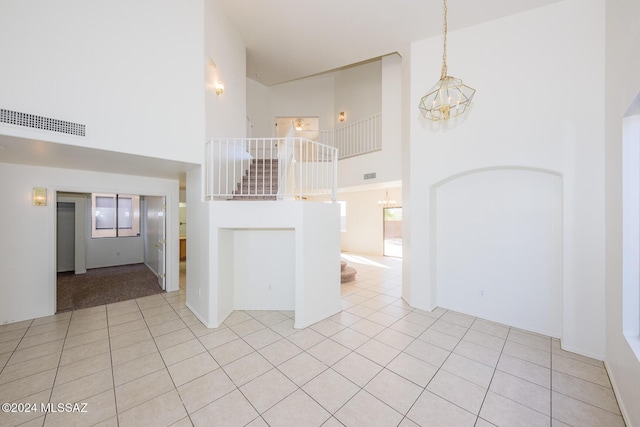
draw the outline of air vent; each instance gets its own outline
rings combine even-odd
[[[13,111],[4,109],[0,109],[0,123],[5,123],[7,124],[62,133],[71,135],[86,137],[86,125],[75,123],[51,118]]]
[[[364,174],[364,180],[375,179],[376,177],[376,173],[374,172],[372,173],[370,173]]]

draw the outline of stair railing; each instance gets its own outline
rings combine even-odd
[[[205,176],[204,191],[206,200],[303,200],[307,199],[335,201],[337,196],[337,170],[338,150],[334,147],[304,138],[295,137],[283,138],[236,138],[212,139],[206,143]]]

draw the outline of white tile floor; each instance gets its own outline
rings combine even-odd
[[[358,270],[357,281],[342,286],[343,312],[303,330],[293,330],[293,312],[235,311],[219,329],[206,329],[184,305],[185,291],[176,292],[0,326],[0,402],[37,404],[27,413],[0,412],[0,425],[75,426],[218,426],[477,426],[625,426],[602,362],[561,350],[557,340],[442,309],[430,313],[413,309],[401,301],[401,260],[351,256],[348,262]],[[42,412],[41,403],[86,403],[86,413]]]

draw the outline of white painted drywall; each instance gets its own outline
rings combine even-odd
[[[417,107],[421,97],[438,79],[441,66],[441,38],[433,38],[414,43],[404,61],[410,59],[408,97],[404,100],[409,109],[409,135],[406,156],[410,188],[404,188],[403,214],[411,239],[404,239],[404,298],[414,306],[429,310],[438,305],[435,267],[438,256],[437,247],[431,247],[435,239],[429,228],[434,214],[432,190],[436,183],[477,169],[507,167],[529,168],[550,171],[562,177],[563,300],[561,345],[566,349],[598,358],[605,356],[604,179],[604,124],[602,120],[604,95],[604,2],[597,0],[587,1],[567,0],[555,4],[449,33],[448,73],[463,79],[465,83],[477,89],[472,108],[456,125],[449,123],[449,128],[435,129],[421,117]],[[495,316],[516,322],[505,309]],[[501,259],[487,260],[499,269]],[[493,222],[477,226],[492,228]],[[531,32],[530,28],[545,28]],[[561,100],[571,100],[570,105]]]
[[[224,13],[215,0],[205,0],[204,5],[204,46],[205,64],[204,68],[205,82],[205,136],[206,140],[216,137],[244,137],[246,130],[246,47],[240,34]],[[220,95],[216,95],[213,85],[217,81],[224,84],[224,92]],[[201,144],[199,148],[202,152]]]
[[[292,262],[295,258],[295,232],[292,228],[287,230],[275,229],[239,229],[233,231],[234,240],[233,244],[234,292],[234,308],[238,310],[295,310],[295,266]]]
[[[332,315],[340,311],[340,279],[339,272],[340,248],[339,233],[340,210],[338,203],[247,201],[207,202],[210,225],[209,238],[210,242],[208,260],[210,278],[206,281],[197,282],[195,286],[187,285],[187,302],[192,311],[210,327],[218,327],[235,308],[234,294],[237,277],[245,284],[250,280],[239,274],[236,267],[245,264],[235,259],[250,239],[253,232],[259,231],[258,236],[264,230],[281,232],[287,230],[277,238],[270,250],[278,253],[289,254],[289,258],[278,261],[280,265],[288,264],[295,272],[295,328],[302,328]],[[282,295],[281,300],[270,303],[286,306],[287,302]],[[295,247],[292,252],[290,233],[294,234]],[[246,235],[235,237],[238,230],[245,230]],[[263,235],[257,238],[266,244]],[[263,283],[253,282],[252,286],[259,286]],[[188,240],[188,252],[192,248]]]
[[[140,263],[144,262],[144,242],[142,236],[133,237],[111,238],[91,238],[91,228],[87,231],[86,250],[86,269]],[[90,228],[91,222],[87,221]]]
[[[353,114],[353,120],[360,120],[378,113],[382,113],[382,150],[365,155],[344,159],[339,162],[338,184],[341,188],[402,180],[401,153],[402,129],[401,125],[402,111],[402,58],[396,54],[383,57],[380,61],[373,63],[380,67],[379,74],[365,73],[361,76],[356,73],[362,70],[367,71],[366,66],[355,67],[349,77],[356,80],[360,78],[368,78],[368,84],[363,84],[356,86],[360,90],[356,92],[349,90],[347,82],[338,78],[347,72],[345,71],[336,74],[336,99],[338,94],[344,92],[351,96],[340,98],[349,123]],[[364,174],[375,173],[377,178],[364,181]],[[366,109],[358,100],[364,99],[373,106]],[[374,107],[380,109],[373,112]],[[375,102],[371,94],[375,95]],[[339,108],[335,111],[344,111]]]
[[[627,231],[623,229],[623,195],[622,191],[623,163],[623,118],[640,92],[640,30],[637,24],[640,20],[640,3],[620,0],[606,0],[606,7],[606,63],[606,102],[604,110],[606,124],[605,131],[605,154],[604,159],[606,171],[605,191],[606,197],[606,350],[605,363],[621,410],[628,425],[640,425],[640,389],[638,385],[640,377],[640,360],[632,350],[623,332],[623,277],[633,272],[623,270],[623,237]],[[627,141],[636,144],[640,141]],[[637,257],[634,262],[638,263]]]
[[[187,282],[186,287],[186,306],[197,315],[202,322],[207,324],[210,315],[209,298],[211,271],[210,227],[209,214],[210,203],[203,201],[202,176],[203,168],[198,166],[187,171],[187,222],[189,226],[187,233],[187,247],[188,261],[186,265]]]
[[[359,66],[347,68],[335,73],[334,87],[335,93],[334,106],[335,110],[334,127],[340,127],[365,119],[381,112],[382,108],[382,60],[377,60]],[[339,112],[345,112],[346,121],[342,122],[337,121],[337,116]]]
[[[134,176],[7,164],[0,164],[0,198],[6,202],[2,211],[0,231],[10,245],[0,245],[0,270],[4,276],[0,284],[0,324],[51,315],[55,313],[56,264],[55,259],[55,195],[57,191],[86,193],[94,191],[132,194],[165,195],[171,207],[171,201],[178,201],[178,181]],[[167,209],[167,290],[178,290],[178,204],[174,203],[175,209]],[[43,187],[48,189],[49,202],[47,207],[32,206],[31,195],[33,187]]]
[[[387,190],[389,195],[389,200],[396,200],[398,208],[402,204],[402,189],[397,187],[372,190],[360,191],[339,192],[338,199],[346,202],[346,231],[341,233],[341,251],[382,256],[384,247],[384,226],[383,209],[377,202],[385,199]]]
[[[316,77],[270,86],[271,94],[271,110],[272,118],[279,117],[318,117],[320,130],[332,130],[334,125],[335,106],[334,108],[335,96],[334,88],[335,86],[333,74],[324,76]],[[275,135],[274,131],[271,135]]]
[[[275,136],[275,132],[274,125],[275,121],[271,109],[271,93],[270,88],[255,80],[247,78],[247,118],[252,121],[253,126],[251,130],[251,138],[270,138]]]
[[[561,180],[558,175],[526,169],[496,169],[473,172],[443,183],[434,189],[435,194],[432,200],[436,211],[432,226],[435,237],[437,294],[438,305],[501,323],[506,323],[550,336],[560,337],[562,329],[562,291]]]
[[[0,40],[3,62],[12,65],[3,69],[0,90],[2,94],[2,108],[84,124],[87,130],[87,138],[68,137],[57,133],[0,126],[0,133],[120,152],[191,162],[201,160],[204,116],[202,107],[204,26],[202,0],[144,0],[133,3],[123,0],[86,2],[79,0],[48,1],[44,0],[7,0],[0,3],[0,26],[3,36]]]

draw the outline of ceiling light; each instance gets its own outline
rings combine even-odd
[[[396,201],[394,200],[390,200],[389,197],[388,191],[386,191],[385,194],[385,199],[383,200],[379,200],[378,203],[379,206],[385,208],[391,207],[395,207],[396,205]]]
[[[446,62],[447,56],[447,0],[444,0],[444,38],[443,61],[440,80],[432,87],[426,95],[421,98],[419,107],[424,117],[433,121],[445,120],[462,114],[469,107],[476,90],[463,84],[462,80],[447,75],[447,66]]]

